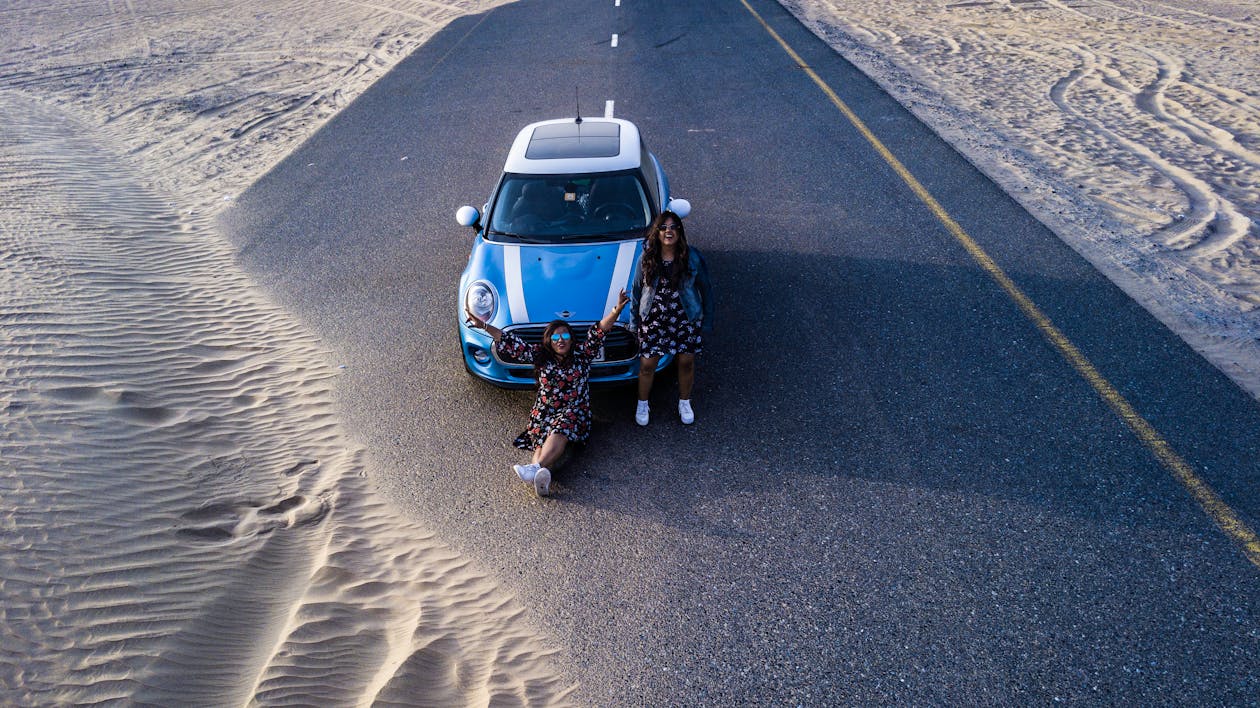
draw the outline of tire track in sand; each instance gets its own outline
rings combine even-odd
[[[1230,247],[1248,234],[1252,221],[1227,199],[1218,194],[1211,185],[1188,170],[1174,164],[1145,142],[1134,140],[1113,129],[1087,111],[1078,109],[1070,96],[1079,84],[1107,85],[1124,88],[1115,78],[1108,79],[1097,55],[1086,47],[1064,45],[1078,57],[1080,63],[1050,89],[1050,97],[1060,111],[1093,133],[1104,137],[1170,180],[1185,195],[1189,205],[1184,217],[1159,232],[1162,245],[1200,255],[1209,254]],[[1171,129],[1187,137],[1184,122],[1170,120],[1159,107],[1167,85],[1173,79],[1167,66],[1162,66],[1154,83],[1140,90],[1125,92],[1133,95],[1133,102],[1153,117],[1164,129]],[[1210,140],[1215,148],[1219,141]]]

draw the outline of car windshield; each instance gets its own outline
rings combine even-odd
[[[528,242],[555,243],[570,241],[615,240],[646,229],[653,216],[637,170],[618,172],[563,175],[529,175],[507,174],[500,184],[489,225],[489,236],[513,238]]]

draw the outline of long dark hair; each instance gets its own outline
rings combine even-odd
[[[673,220],[677,225],[678,243],[670,280],[672,286],[677,287],[683,278],[689,271],[689,250],[681,217],[668,209],[654,219],[648,230],[641,259],[640,268],[644,285],[655,285],[659,273],[663,270],[660,237],[660,227],[668,220]]]
[[[567,321],[558,319],[550,322],[543,331],[539,351],[534,360],[535,380],[546,365],[554,361],[561,362],[552,346],[551,335],[561,328],[568,330],[571,336],[571,344],[568,357],[572,357],[573,350],[576,345],[572,328]]]

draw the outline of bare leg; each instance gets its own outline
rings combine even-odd
[[[553,432],[547,438],[543,445],[535,451],[535,462],[541,466],[550,469],[561,457],[568,443],[568,438],[561,433]]]
[[[677,368],[679,384],[679,398],[682,400],[690,400],[694,382],[695,368],[695,354],[689,353],[681,353],[677,355]]]
[[[645,401],[649,399],[654,380],[656,369],[659,363],[660,357],[644,357],[640,359],[640,367],[638,381],[638,400]]]

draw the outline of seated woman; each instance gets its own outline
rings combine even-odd
[[[514,465],[514,470],[523,481],[532,483],[538,496],[548,496],[550,489],[551,473],[549,468],[558,461],[569,443],[588,440],[591,421],[589,386],[590,364],[630,298],[622,289],[616,306],[598,323],[590,327],[585,341],[575,347],[571,326],[563,320],[554,320],[546,327],[540,345],[529,344],[517,336],[481,321],[466,308],[469,326],[485,330],[493,339],[501,357],[533,362],[537,384],[537,397],[530,414],[529,427],[513,441],[517,448],[534,451],[531,462],[525,465]]]

